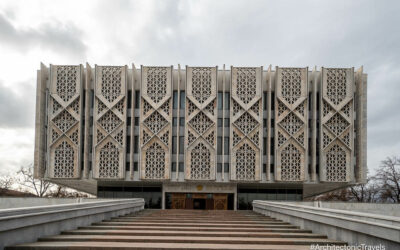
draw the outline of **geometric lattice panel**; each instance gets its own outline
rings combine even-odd
[[[142,66],[141,70],[142,74],[141,86],[140,133],[141,160],[140,171],[140,178],[144,180],[165,180],[170,178],[170,159],[172,135],[172,67],[150,67]]]
[[[353,167],[352,163],[353,159],[353,129],[354,125],[353,118],[354,102],[353,98],[354,72],[352,68],[322,68],[322,94],[319,101],[321,109],[320,116],[320,162],[321,169],[320,174],[320,180],[328,182],[348,182],[352,177],[351,175]]]
[[[97,179],[120,179],[125,177],[126,139],[126,123],[127,111],[126,107],[127,77],[127,66],[96,66],[95,71],[94,100],[93,123],[93,143],[94,147],[93,162],[93,176]]]
[[[50,178],[79,178],[80,176],[81,143],[82,109],[82,66],[68,65],[51,65],[51,75],[49,92],[48,119],[47,146],[50,153],[48,161],[49,163],[49,173]]]
[[[217,83],[217,67],[186,67],[186,103],[185,107],[186,111],[185,142],[185,158],[186,160],[185,179],[190,180],[215,180],[216,157],[217,115],[216,109]]]
[[[305,177],[306,161],[308,142],[308,82],[307,78],[308,74],[308,68],[277,68],[276,73],[277,77],[276,86],[275,105],[276,109],[275,114],[275,159],[276,165],[275,180],[289,182],[304,181]]]
[[[261,178],[262,134],[262,84],[261,86],[262,71],[262,67],[231,67],[231,74],[232,82],[231,93],[230,118],[230,134],[231,138],[230,142],[231,154],[231,180],[238,181],[259,181]]]

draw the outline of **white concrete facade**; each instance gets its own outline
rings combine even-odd
[[[176,67],[129,66],[51,65],[47,67],[42,63],[37,79],[35,158],[35,173],[37,177],[43,178],[97,195],[98,186],[142,186],[161,185],[166,190],[173,184],[195,183],[213,192],[215,185],[238,186],[265,188],[298,188],[303,190],[303,197],[366,181],[366,169],[367,77],[362,68],[356,71],[352,68],[318,68],[252,67]],[[182,185],[181,192],[189,192],[187,185]]]

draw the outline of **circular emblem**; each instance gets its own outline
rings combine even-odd
[[[196,187],[198,191],[199,191],[203,190],[203,186],[201,185],[197,185],[197,187]]]

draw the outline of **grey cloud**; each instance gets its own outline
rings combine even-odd
[[[304,1],[300,2],[278,2],[252,1],[250,5],[239,1],[221,1],[203,2],[203,16],[194,15],[193,10],[197,7],[191,2],[180,2],[176,1],[158,5],[153,11],[154,17],[146,22],[139,34],[130,34],[133,41],[131,60],[146,64],[153,64],[157,63],[170,64],[180,63],[196,65],[212,65],[224,63],[228,65],[265,65],[292,66],[359,67],[364,64],[364,70],[368,75],[368,111],[368,128],[369,152],[384,147],[395,148],[400,140],[400,116],[397,110],[400,105],[400,58],[400,36],[399,27],[395,25],[400,23],[399,9],[400,3],[394,1],[383,5],[377,4],[372,1],[362,2],[335,1],[327,2]],[[368,160],[372,169],[384,156],[380,154],[369,153]],[[164,39],[158,35],[168,29],[173,34]]]
[[[17,83],[21,85],[14,89],[17,89],[21,91],[17,94],[16,92],[12,91],[10,87],[6,87],[1,81],[0,84],[0,128],[21,128],[26,127],[28,128],[33,127],[34,123],[35,109],[35,90],[33,86],[27,82]]]
[[[16,28],[6,17],[0,13],[0,43],[14,48],[23,52],[36,46],[45,50],[47,49],[69,54],[67,55],[81,55],[86,52],[87,46],[81,41],[82,33],[77,27],[70,23],[65,24],[61,23],[56,20],[50,23],[43,23],[36,29],[31,28],[21,29]]]
[[[358,67],[363,65],[368,77],[368,127],[369,153],[368,160],[370,167],[381,160],[382,155],[373,154],[374,150],[391,145],[395,147],[400,139],[400,116],[397,110],[400,105],[400,45],[399,16],[400,1],[387,1],[383,4],[379,4],[374,1],[239,1],[154,1],[152,8],[140,8],[143,1],[122,1],[102,1],[93,6],[94,11],[88,14],[90,18],[94,18],[98,26],[93,32],[103,33],[108,44],[104,50],[95,52],[110,63],[121,64],[131,63],[154,65],[167,65],[179,63],[191,65],[245,65],[311,66]],[[38,29],[18,29],[6,18],[0,15],[0,43],[28,50],[32,45],[67,52],[85,51],[86,47],[80,40],[81,32],[74,26],[58,22],[42,24]],[[130,21],[142,11],[149,11],[146,18],[137,22]],[[0,84],[0,104],[4,107],[4,91]],[[24,110],[25,105],[15,110]]]

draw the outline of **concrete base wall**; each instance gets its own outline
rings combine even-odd
[[[0,209],[16,208],[25,207],[30,207],[41,206],[52,205],[73,204],[85,202],[91,202],[102,201],[111,200],[109,199],[87,198],[51,198],[29,197],[0,197]]]
[[[373,203],[353,202],[317,201],[301,201],[295,202],[289,201],[284,203],[300,205],[317,207],[321,208],[336,209],[353,212],[357,211],[365,213],[377,214],[381,215],[388,216],[400,217],[400,204],[392,203]]]
[[[400,249],[400,227],[391,225],[390,221],[387,225],[367,220],[363,220],[366,214],[361,215],[357,218],[351,217],[344,213],[340,216],[338,211],[330,211],[327,209],[320,208],[317,210],[308,209],[304,206],[296,205],[293,203],[255,201],[253,203],[254,211],[292,224],[300,227],[303,229],[311,230],[315,233],[325,234],[329,238],[344,241],[352,245],[359,245],[363,244],[373,246],[384,245],[386,249]],[[395,221],[397,218],[393,218]]]
[[[71,230],[110,218],[137,212],[144,209],[144,203],[143,199],[126,199],[128,200],[104,201],[100,202],[84,203],[76,205],[60,205],[55,207],[49,206],[49,213],[42,212],[43,207],[38,207],[37,212],[34,208],[28,209],[32,212],[23,211],[27,209],[22,209],[19,215],[9,215],[11,211],[4,210],[6,215],[2,217],[2,210],[0,210],[0,250],[6,246],[37,241],[39,237],[54,235],[66,230]]]

